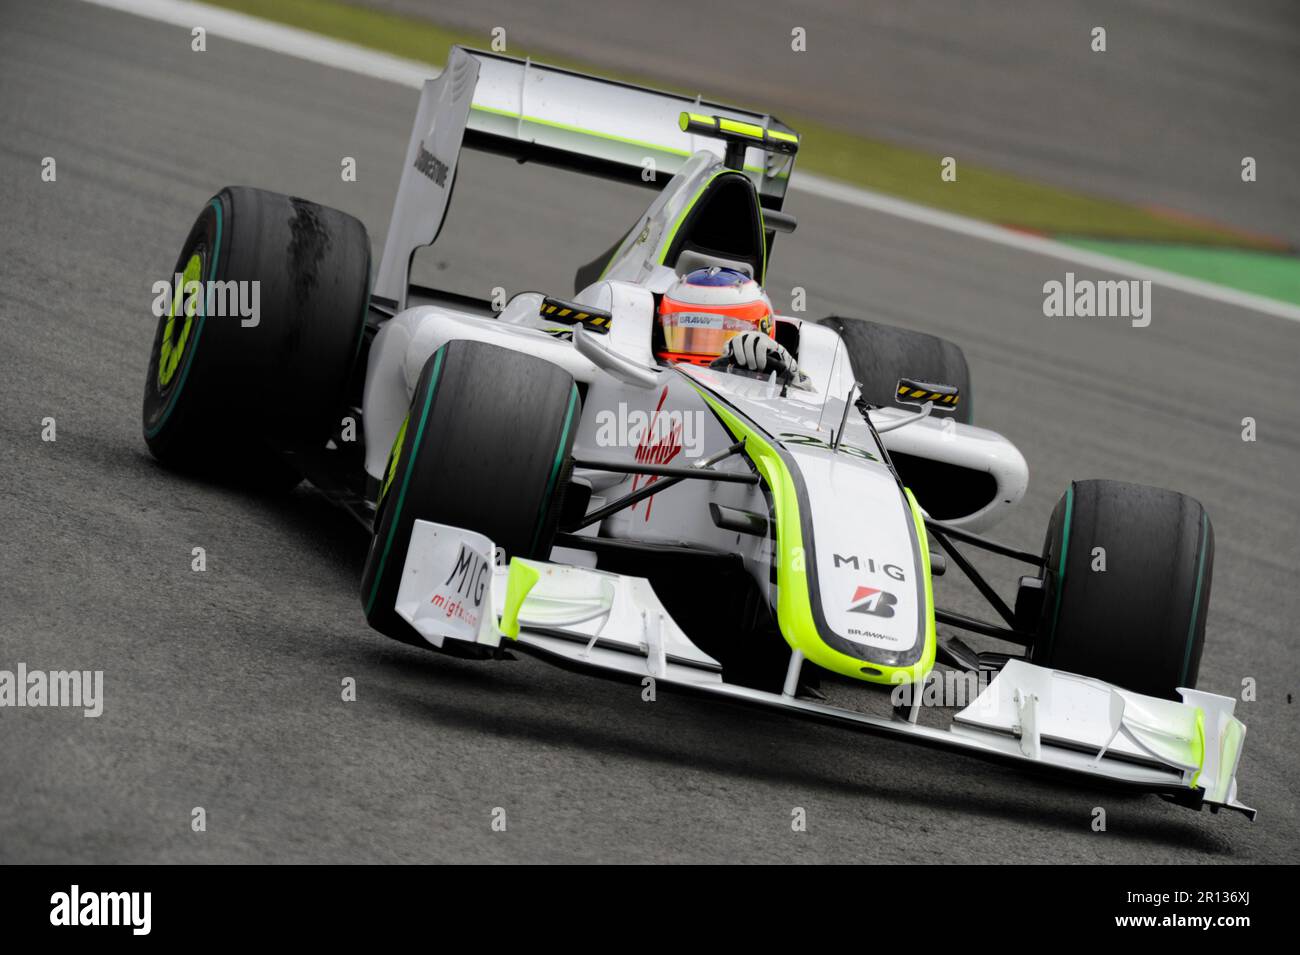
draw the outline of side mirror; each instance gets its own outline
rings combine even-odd
[[[947,411],[955,411],[960,399],[959,389],[952,385],[930,383],[908,378],[898,379],[895,401],[900,404],[922,407],[929,405],[932,410]]]

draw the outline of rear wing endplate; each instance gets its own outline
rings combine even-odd
[[[762,147],[763,141],[787,141],[794,132],[772,116],[490,53],[453,46],[446,67],[437,78],[425,80],[373,293],[404,306],[413,251],[436,240],[445,217],[462,147],[467,147],[660,189],[691,155],[703,149],[724,157],[724,142],[680,121],[684,112],[729,119],[764,132],[753,146],[744,147],[743,170],[754,182],[765,207],[780,210],[794,161],[793,154]]]

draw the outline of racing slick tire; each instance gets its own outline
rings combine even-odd
[[[323,444],[339,426],[339,416],[363,335],[369,299],[370,241],[364,225],[350,215],[298,198],[247,187],[225,187],[206,204],[189,231],[174,272],[182,278],[155,301],[162,311],[151,352],[143,404],[143,432],[151,454],[166,466],[263,488],[293,486],[299,477],[279,453]],[[193,279],[211,292],[178,309],[177,283],[186,286]]]
[[[1142,694],[1178,700],[1177,687],[1195,688],[1202,653],[1214,558],[1213,527],[1201,503],[1175,491],[1109,480],[1074,481],[1053,511],[1043,548],[1045,565],[1038,630],[1029,655],[1032,663],[1096,678]]]
[[[968,365],[962,350],[952,342],[929,334],[857,318],[830,316],[820,322],[835,329],[844,341],[854,374],[860,384],[862,397],[870,404],[881,407],[907,407],[895,403],[897,380],[905,377],[933,383],[953,385],[960,389],[960,399],[954,414],[955,421],[968,424],[972,421],[972,398]]]
[[[361,597],[368,625],[389,636],[412,645],[434,649],[393,609],[415,520],[422,520],[463,527],[487,536],[510,557],[547,559],[555,536],[572,465],[571,452],[580,416],[580,397],[570,373],[540,358],[482,342],[455,340],[443,346],[426,361],[405,420],[396,436],[379,492],[372,541],[363,572]],[[483,648],[455,645],[465,656]]]

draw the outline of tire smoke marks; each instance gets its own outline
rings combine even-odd
[[[1129,318],[1133,327],[1147,327],[1151,320],[1151,280],[1101,280],[1077,279],[1074,272],[1066,272],[1064,281],[1050,280],[1043,285],[1044,302],[1042,308],[1045,317],[1090,317],[1107,318],[1118,317]]]

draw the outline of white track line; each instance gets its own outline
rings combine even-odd
[[[1300,322],[1300,306],[1108,255],[1074,247],[1053,239],[1020,232],[994,224],[944,211],[816,176],[796,173],[791,182],[793,188],[845,204],[895,216],[1019,250],[1063,260],[1078,265],[1139,279],[1150,280],[1153,284],[1220,303]]]
[[[271,22],[267,20],[188,0],[83,0],[91,4],[182,27],[188,30],[202,26],[208,36],[220,37],[320,64],[418,89],[426,78],[437,75],[436,68],[426,64],[381,53],[308,31]]]
[[[999,245],[1153,283],[1166,288],[1227,305],[1300,322],[1300,306],[1102,254],[1073,247],[1052,239],[1028,234],[813,175],[796,173],[790,184],[796,190],[850,206],[878,212]],[[208,34],[335,68],[417,89],[437,69],[430,65],[376,52],[314,33],[188,0],[83,0],[88,3],[191,29],[201,25]]]

